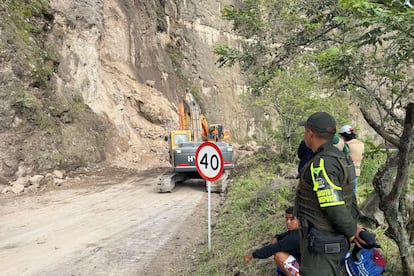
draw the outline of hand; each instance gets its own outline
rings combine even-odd
[[[243,258],[245,263],[246,263],[250,262],[253,258],[252,254],[245,254]]]
[[[365,230],[359,225],[357,225],[357,230],[355,234],[351,237],[349,239],[350,243],[355,243],[356,246],[360,248],[362,248],[366,243],[359,235],[360,232]]]

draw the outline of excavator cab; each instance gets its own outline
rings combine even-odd
[[[180,144],[186,142],[190,142],[191,140],[191,139],[190,135],[188,131],[185,131],[185,133],[174,133],[173,136],[172,147],[175,148]]]
[[[212,142],[216,142],[221,141],[221,140],[223,136],[223,129],[221,125],[218,125],[214,124],[209,126],[208,135],[208,141]]]
[[[228,130],[224,129],[222,125],[220,124],[212,124],[209,126],[208,137],[208,141],[213,142],[225,141],[229,141],[230,139],[230,133]]]
[[[173,130],[175,131],[171,131],[169,136],[167,140],[168,140],[169,144],[169,149],[170,161],[171,163],[174,157],[173,155],[174,153],[174,149],[180,147],[180,144],[188,142],[191,142],[191,131],[187,130]]]
[[[192,140],[191,137],[191,131],[187,130],[175,130],[170,132],[170,136],[168,140],[169,140],[170,148],[172,150],[178,147],[180,147],[180,144],[193,141]]]

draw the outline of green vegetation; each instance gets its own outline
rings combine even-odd
[[[281,71],[292,77],[304,67],[308,69],[310,78],[321,87],[313,97],[319,96],[319,102],[315,103],[315,108],[327,108],[319,104],[325,100],[327,91],[348,95],[358,106],[365,120],[384,140],[386,145],[397,150],[388,154],[372,179],[375,191],[380,200],[379,207],[384,214],[388,226],[387,233],[398,244],[403,275],[411,275],[414,270],[413,249],[409,241],[412,231],[409,226],[412,219],[411,204],[407,195],[410,181],[409,176],[414,149],[414,104],[411,99],[414,86],[413,70],[414,40],[412,34],[414,30],[414,9],[408,3],[391,1],[348,0],[332,1],[314,0],[310,1],[272,0],[241,0],[240,4],[226,7],[223,13],[224,18],[232,21],[234,30],[241,38],[241,47],[232,49],[224,45],[217,46],[215,51],[219,56],[217,62],[220,66],[232,66],[237,62],[248,77],[253,91],[259,100],[267,96],[269,92],[279,97],[285,90],[289,99],[297,96],[294,91],[289,91],[289,85],[300,83],[293,78],[285,79]],[[279,123],[286,138],[292,139],[283,117],[290,112],[289,108],[280,112],[277,106],[272,107],[278,115],[283,114]],[[312,100],[312,95],[303,94],[299,88],[299,96],[306,102]],[[280,89],[274,89],[275,79],[277,84],[283,82]],[[312,86],[305,84],[305,88],[312,91]]]
[[[182,268],[189,271],[183,275],[275,275],[275,265],[272,258],[261,260],[256,259],[246,265],[243,261],[243,255],[256,249],[269,242],[272,236],[279,232],[285,231],[284,220],[284,211],[288,206],[293,205],[294,192],[296,184],[292,185],[282,179],[279,186],[271,184],[273,179],[277,178],[279,165],[284,161],[274,153],[259,153],[243,162],[237,170],[243,172],[233,178],[229,191],[227,199],[220,212],[219,218],[212,231],[212,249],[210,253],[206,247],[197,259],[197,267]],[[386,259],[389,270],[385,275],[398,275],[401,271],[398,256],[398,249],[394,242],[385,236],[385,230],[371,225],[364,225],[371,230],[375,232],[382,247],[381,251]],[[379,164],[373,158],[363,164],[367,174],[360,178],[365,179],[371,176]],[[362,183],[358,191],[369,188]],[[367,184],[370,188],[372,192],[372,184]],[[363,195],[358,198],[363,201]]]
[[[261,88],[248,97],[248,101],[251,105],[259,108],[263,108],[269,112],[275,111],[278,116],[279,127],[275,128],[270,125],[265,130],[267,133],[265,142],[269,144],[277,144],[279,151],[285,158],[285,160],[293,161],[296,155],[296,147],[302,139],[303,135],[303,129],[298,127],[298,122],[303,121],[314,112],[321,111],[325,111],[331,113],[338,121],[338,126],[350,120],[347,110],[350,102],[347,95],[343,93],[333,93],[323,85],[323,81],[319,82],[313,81],[318,78],[316,73],[307,67],[292,63],[290,68],[286,70],[278,70],[274,72],[274,77],[270,79],[267,88]]]
[[[155,2],[156,6],[156,10],[155,12],[156,16],[157,28],[157,32],[167,32],[168,30],[168,23],[167,23],[164,10],[165,10],[165,6],[160,2]]]
[[[386,153],[382,150],[384,147],[382,144],[378,145],[373,144],[370,140],[363,141],[365,146],[364,158],[361,167],[361,175],[358,180],[357,195],[358,203],[361,203],[375,191],[372,184],[372,180],[377,172],[379,168],[380,164],[384,163],[386,159]]]
[[[57,63],[58,57],[52,49],[47,50],[45,43],[45,28],[49,25],[52,18],[49,11],[49,1],[45,0],[28,1],[20,0],[13,1],[7,0],[2,2],[0,6],[3,14],[5,14],[3,23],[7,28],[6,36],[9,37],[7,41],[14,44],[16,52],[13,55],[16,73],[22,82],[19,86],[21,87],[16,96],[14,105],[19,113],[35,124],[40,126],[41,129],[55,129],[56,123],[48,114],[48,110],[44,110],[44,107],[49,105],[44,103],[51,100],[46,97],[42,97],[51,89],[49,84],[54,68],[54,64]],[[8,54],[7,49],[2,47],[4,54]]]
[[[48,9],[49,1],[47,0],[35,0],[31,1],[19,0],[4,0],[0,7],[4,8],[10,12],[11,17],[14,22],[16,27],[23,33],[29,34],[31,33],[40,32],[41,30],[39,26],[33,23],[32,18],[38,16],[44,12]],[[25,39],[29,37],[26,35]]]
[[[38,114],[38,118],[39,128],[43,130],[46,130],[50,132],[56,129],[56,122],[46,114],[42,112],[39,112]]]
[[[179,75],[181,72],[181,63],[183,59],[183,56],[181,50],[179,49],[179,45],[176,44],[175,41],[171,41],[173,42],[169,42],[166,46],[166,52],[167,52],[172,64],[174,70],[178,71]],[[173,38],[175,34],[171,34],[172,36]]]
[[[21,90],[18,94],[16,100],[16,107],[20,110],[27,110],[29,111],[35,108],[34,105],[35,98],[30,94],[23,90]]]
[[[78,112],[82,110],[89,110],[89,106],[84,103],[84,100],[82,96],[80,95],[73,95],[72,98],[73,104],[73,108],[72,106],[71,112],[77,113]],[[75,115],[74,113],[73,115]]]
[[[60,56],[56,48],[58,41],[50,41],[49,37],[54,18],[48,0],[2,0],[0,4],[0,14],[2,18],[0,25],[2,36],[0,40],[0,57],[4,57],[6,67],[10,73],[12,85],[2,92],[8,103],[14,110],[9,114],[18,114],[18,123],[27,127],[31,132],[27,145],[37,139],[41,145],[38,149],[33,148],[27,154],[31,162],[35,163],[35,167],[40,171],[59,167],[69,169],[102,160],[104,156],[101,151],[104,147],[106,130],[103,124],[106,118],[98,118],[84,102],[83,98],[72,91],[57,90],[52,79],[58,68]]]
[[[45,49],[43,33],[45,28],[50,24],[51,16],[49,10],[49,0],[40,0],[30,1],[18,0],[14,1],[6,0],[1,4],[1,8],[5,10],[7,20],[4,22],[12,32],[13,39],[11,39],[18,49],[20,57],[18,57],[23,66],[30,69],[30,76],[32,80],[32,86],[46,88],[51,75],[53,71],[51,64],[56,61],[56,57],[50,54]]]
[[[261,153],[251,159],[245,161],[239,169],[242,173],[234,178],[230,187],[225,205],[220,211],[219,219],[212,232],[212,252],[207,251],[201,256],[200,265],[196,275],[235,275],[240,272],[247,273],[244,275],[271,275],[274,270],[273,260],[254,261],[248,265],[243,264],[243,255],[247,252],[259,247],[264,243],[269,242],[275,233],[284,229],[284,211],[288,206],[293,205],[292,199],[294,188],[287,183],[282,184],[277,188],[269,185],[275,176],[277,164],[280,160],[276,160],[275,153]]]

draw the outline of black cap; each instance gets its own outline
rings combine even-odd
[[[313,130],[320,133],[328,133],[335,134],[336,130],[336,122],[334,118],[329,114],[325,112],[317,112],[313,114],[306,120],[308,121],[299,122],[299,126],[304,126]]]

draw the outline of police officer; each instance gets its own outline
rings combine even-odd
[[[304,138],[306,145],[312,149],[313,153],[310,159],[303,169],[300,177],[300,181],[296,192],[295,205],[295,211],[301,225],[301,237],[300,246],[302,258],[300,269],[300,276],[318,275],[341,275],[340,260],[349,249],[350,243],[354,242],[360,246],[358,233],[361,229],[357,224],[359,212],[356,204],[356,200],[353,190],[353,181],[355,177],[355,169],[349,156],[338,150],[332,143],[332,139],[336,131],[336,123],[333,117],[325,112],[315,112],[306,121],[298,124],[305,127]]]

